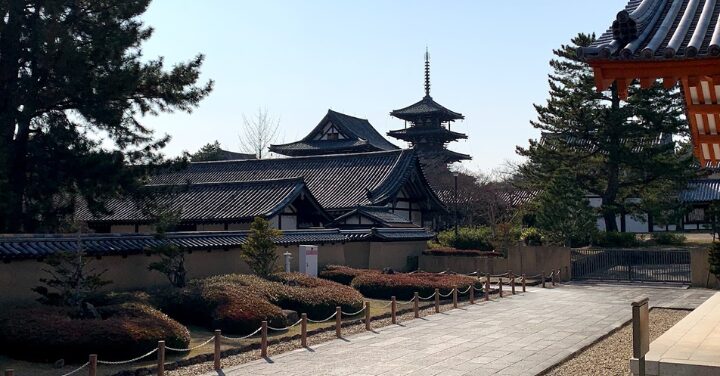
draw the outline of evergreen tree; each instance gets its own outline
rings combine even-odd
[[[136,166],[154,166],[164,161],[160,151],[169,140],[169,136],[157,137],[142,122],[142,117],[175,110],[190,111],[212,90],[212,82],[197,86],[203,57],[199,55],[188,62],[177,64],[167,71],[161,58],[150,60],[143,59],[141,45],[152,36],[152,30],[139,20],[151,0],[87,0],[69,1],[51,0],[39,2],[13,0],[0,2],[0,79],[0,232],[55,231],[74,210],[75,197],[81,196],[95,213],[104,211],[103,201],[114,195],[133,192],[147,170]]]
[[[256,217],[251,225],[249,234],[241,249],[243,258],[248,264],[253,272],[259,276],[265,278],[269,277],[275,270],[276,264],[278,257],[275,244],[273,239],[282,235],[282,231],[272,228],[270,222],[261,217]]]
[[[209,143],[201,147],[197,152],[193,153],[190,157],[193,162],[208,161],[212,161],[221,160],[220,155],[222,151],[220,143],[217,140],[212,143]]]
[[[621,103],[615,85],[608,91],[596,92],[591,67],[577,58],[576,51],[579,46],[588,46],[595,40],[594,36],[581,34],[572,39],[571,45],[563,45],[553,53],[558,57],[549,62],[554,72],[549,75],[550,97],[545,105],[534,105],[539,119],[530,123],[542,132],[541,140],[531,140],[528,148],[518,147],[517,153],[528,158],[529,162],[520,168],[531,189],[544,189],[557,169],[568,168],[574,173],[577,185],[583,192],[599,196],[602,201],[600,211],[608,231],[617,231],[616,216],[625,213],[632,214],[647,210],[649,204],[673,206],[672,200],[661,200],[657,198],[672,198],[693,174],[695,161],[690,149],[673,141],[672,136],[688,136],[689,132],[682,105],[682,99],[678,89],[667,91],[657,84],[648,89],[640,89],[636,82],[630,86],[630,97],[626,103]],[[630,198],[641,198],[640,203],[634,201]]]
[[[543,231],[549,241],[571,247],[587,244],[596,230],[596,216],[583,192],[577,185],[571,174],[568,170],[561,170],[551,180],[544,191],[537,198],[536,226]]]
[[[187,270],[185,262],[185,250],[181,247],[167,241],[167,232],[173,230],[176,225],[180,222],[180,212],[166,209],[155,218],[155,239],[159,241],[161,245],[157,246],[152,249],[152,253],[158,256],[160,260],[150,263],[147,269],[157,271],[165,275],[172,286],[179,288],[185,287],[187,283]]]

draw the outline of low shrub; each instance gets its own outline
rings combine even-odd
[[[327,265],[319,274],[320,278],[336,282],[345,285],[350,285],[353,279],[359,275],[367,273],[378,273],[380,272],[375,270],[361,269],[357,269],[345,266],[339,265]]]
[[[458,236],[456,237],[453,229],[443,231],[438,234],[438,241],[442,246],[459,249],[486,251],[492,251],[494,248],[491,242],[492,233],[489,227],[462,227],[458,229]]]
[[[455,285],[462,291],[472,284],[477,288],[482,288],[482,284],[477,278],[461,275],[425,273],[415,273],[411,274],[399,273],[394,274],[363,274],[356,277],[352,282],[352,286],[367,297],[379,299],[389,299],[395,295],[397,299],[408,300],[412,298],[415,291],[424,297],[433,294],[436,288],[440,289],[440,293],[448,293]]]
[[[190,344],[190,334],[186,328],[163,313],[147,305],[134,303],[98,307],[99,319],[78,318],[77,311],[70,308],[48,307],[38,307],[8,310],[4,310],[0,317],[0,352],[15,358],[36,361],[54,361],[62,358],[68,361],[86,361],[89,354],[97,354],[102,360],[119,360],[136,357],[156,347],[158,340],[165,339],[167,346],[183,348]]]
[[[472,257],[501,257],[503,254],[493,251],[466,250],[451,248],[444,247],[440,248],[433,248],[422,251],[424,255],[443,256],[449,256]]]
[[[520,237],[524,244],[528,246],[541,246],[543,243],[543,237],[541,232],[538,228],[530,227],[523,230]]]
[[[639,241],[634,233],[608,232],[599,232],[595,234],[593,244],[602,247],[636,247],[640,245],[640,241]]]
[[[664,232],[656,232],[652,234],[652,238],[656,244],[661,245],[674,245],[679,246],[683,245],[687,239],[684,235],[680,234]]]
[[[263,320],[267,320],[269,325],[275,327],[282,327],[289,324],[281,310],[286,309],[308,314],[311,319],[325,318],[335,312],[335,308],[339,306],[345,311],[356,311],[363,307],[363,298],[360,293],[348,286],[298,273],[281,273],[270,276],[270,281],[255,276],[235,274],[211,277],[203,280],[192,281],[188,287],[180,291],[167,289],[160,304],[164,310],[182,322],[199,325],[212,329],[219,329],[235,334],[247,334],[258,328]]]

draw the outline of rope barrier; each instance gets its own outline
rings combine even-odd
[[[410,304],[414,302],[415,298],[414,297],[408,301],[404,302],[400,301],[396,301],[396,304],[401,305],[405,305]]]
[[[384,308],[383,309],[388,307],[392,305],[392,302],[390,302],[380,307],[380,308]]]
[[[418,299],[423,300],[428,300],[432,299],[435,295],[435,293],[433,293],[433,294],[426,298],[424,298],[420,296],[418,296]]]
[[[145,354],[135,358],[129,360],[121,361],[104,361],[98,360],[97,363],[99,364],[114,365],[118,365],[130,363],[140,360],[149,356],[153,354],[158,351],[158,348],[156,348],[151,351]]]
[[[88,366],[89,366],[90,362],[87,362],[78,368],[70,372],[64,374],[61,376],[70,376],[82,370]]]
[[[458,291],[458,294],[462,295],[468,293],[470,290],[472,286],[470,284],[466,290],[462,292]]]
[[[353,313],[349,313],[342,311],[341,310],[342,315],[347,316],[354,316],[361,313],[365,310],[365,309],[364,305],[363,308],[358,311]]]
[[[255,331],[245,336],[241,337],[229,337],[222,335],[220,336],[224,339],[229,340],[241,340],[246,339],[253,336],[262,330],[262,326]]]
[[[301,323],[302,321],[302,319],[299,320],[293,324],[282,328],[276,328],[269,326],[268,325],[268,329],[275,331],[283,331],[288,330],[293,327]]]
[[[167,346],[164,348],[167,350],[178,352],[186,352],[195,350],[204,346],[208,344],[213,341],[215,337],[213,336],[203,343],[193,347],[189,348],[179,349],[181,348],[175,348]]]
[[[455,289],[454,289],[452,290],[448,293],[449,294],[444,295],[440,293],[438,293],[439,296],[444,298],[449,297],[450,297]]]
[[[505,277],[509,275],[507,272],[506,273],[495,275],[489,275],[489,277],[494,277],[498,278],[501,277]]]
[[[337,313],[338,312],[336,312],[327,318],[323,320],[313,320],[308,318],[308,321],[314,323],[321,323],[326,322],[335,317]]]

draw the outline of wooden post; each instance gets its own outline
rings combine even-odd
[[[555,271],[553,271],[555,270],[551,271],[551,283],[553,287],[556,285],[555,280]]]
[[[418,292],[414,292],[413,304],[414,318],[419,318],[419,294]]]
[[[268,333],[267,328],[267,321],[262,321],[261,328],[261,357],[267,357],[267,347],[268,343],[267,334]]]
[[[633,345],[633,360],[637,360],[638,364],[638,374],[641,376],[645,376],[646,372],[645,367],[645,356],[649,349],[649,321],[648,298],[646,297],[631,304],[632,308]]]
[[[440,312],[439,305],[440,294],[439,293],[439,289],[436,288],[435,291],[435,312],[438,313]]]
[[[301,318],[301,346],[303,347],[307,347],[307,324],[308,320],[307,317],[307,313],[302,313]]]
[[[523,293],[526,292],[526,275],[524,274],[522,274],[521,279],[522,287],[522,291]]]
[[[214,331],[214,369],[216,370],[220,370],[221,368],[221,329],[220,331],[219,329]]]
[[[391,320],[392,324],[397,324],[397,317],[396,319],[397,307],[396,298],[395,296],[391,296]]]
[[[458,285],[454,286],[452,293],[453,303],[453,308],[457,308],[458,298],[458,290],[457,286]]]
[[[475,304],[474,295],[474,289],[475,291],[474,285],[474,281],[473,284],[470,285],[469,296],[470,304]]]
[[[337,306],[339,307],[336,307],[336,337],[341,338],[342,335],[341,330],[341,324],[342,316],[341,307]]]
[[[510,276],[510,280],[511,290],[512,295],[514,295],[516,294],[515,283],[515,277],[511,272]]]
[[[89,370],[88,375],[91,376],[96,376],[97,374],[97,356],[96,354],[92,354],[90,355],[89,356]]]
[[[490,297],[490,279],[489,275],[486,275],[484,300],[487,301],[489,301]]]
[[[503,278],[501,277],[499,277],[499,297],[502,298],[503,296]]]
[[[6,369],[5,372],[5,376],[14,376],[14,369]]]
[[[556,273],[557,277],[557,282],[559,285],[562,281],[561,269],[557,269]]]
[[[158,346],[157,367],[157,375],[160,376],[164,376],[165,351],[165,342],[164,340],[160,340],[159,342],[158,340]]]
[[[542,288],[546,288],[546,283],[545,279],[546,277],[544,269],[542,272]]]
[[[365,302],[365,326],[367,331],[370,331],[371,329],[371,325],[370,323],[371,319],[370,304],[369,302]]]

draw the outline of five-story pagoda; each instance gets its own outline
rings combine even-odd
[[[429,54],[426,50],[425,57],[425,95],[423,99],[416,103],[401,109],[392,111],[390,115],[405,121],[406,125],[404,129],[389,131],[387,135],[408,142],[418,153],[421,159],[426,163],[430,161],[445,163],[452,163],[472,158],[468,155],[447,150],[446,146],[449,142],[468,138],[465,134],[452,131],[450,126],[455,120],[464,119],[462,114],[452,111],[435,102],[430,95],[430,83]]]

